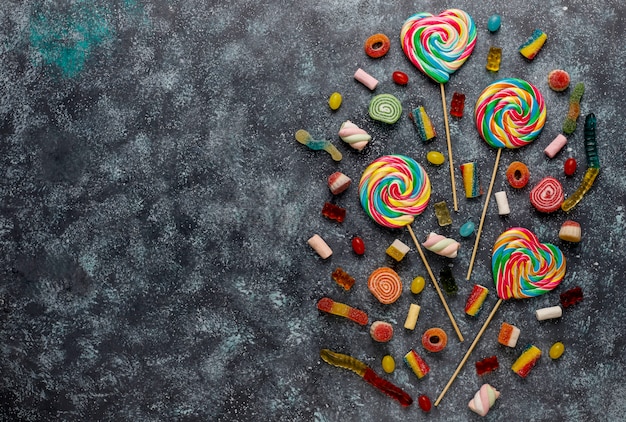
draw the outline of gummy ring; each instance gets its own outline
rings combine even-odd
[[[447,343],[447,336],[445,332],[440,328],[430,328],[423,334],[422,339],[422,344],[426,350],[433,353],[442,351],[446,347]]]
[[[366,53],[369,57],[374,58],[379,58],[385,55],[389,51],[390,47],[390,42],[389,38],[385,35],[381,33],[377,33],[369,37],[366,41],[364,47]]]
[[[514,161],[508,166],[506,173],[506,177],[511,187],[519,189],[525,187],[529,181],[530,175],[529,171],[527,167],[524,163],[518,161]]]
[[[371,273],[368,279],[368,287],[372,294],[383,304],[392,304],[401,296],[402,290],[402,283],[400,277],[393,269],[386,267],[381,267]]]

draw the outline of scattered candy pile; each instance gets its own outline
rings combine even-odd
[[[518,149],[534,141],[542,132],[547,116],[544,98],[536,86],[520,78],[498,79],[482,90],[476,101],[474,116],[477,132],[486,143],[498,152],[478,229],[467,279],[469,280],[502,149]],[[459,372],[503,300],[530,298],[547,293],[559,286],[565,276],[566,260],[560,248],[550,243],[541,243],[532,231],[519,226],[503,231],[492,247],[492,270],[498,301],[465,357],[435,403],[436,407]],[[410,226],[415,217],[423,213],[429,204],[431,185],[424,167],[407,155],[385,155],[367,165],[359,181],[359,199],[365,213],[384,228],[408,228],[411,235],[461,341],[462,337]],[[401,47],[408,58],[422,73],[441,85],[455,212],[457,208],[444,88],[451,75],[465,63],[476,45],[477,30],[471,16],[462,10],[449,9],[436,16],[429,13],[417,13],[405,21],[400,30]],[[596,138],[596,116],[590,113],[585,120],[584,132],[587,169],[579,188],[567,198],[558,176],[548,176],[535,183],[528,195],[528,204],[545,214],[571,210],[591,188],[600,170]],[[348,355],[322,349],[319,356],[329,364],[351,370],[375,387],[405,406],[414,402],[410,394],[380,377],[364,363]],[[403,294],[403,281],[393,268],[382,266],[371,271],[367,285],[374,298],[383,305],[393,305]],[[543,150],[549,160],[557,157],[576,128],[585,85],[578,82],[569,96],[569,109],[560,134]],[[392,126],[403,118],[402,102],[389,92],[371,95],[367,112],[371,119]],[[345,318],[363,326],[369,323],[368,312],[323,296],[316,305],[321,312]],[[537,321],[563,318],[563,310],[583,301],[582,288],[576,287],[560,294],[560,305],[535,310]],[[424,107],[420,105],[406,113],[414,126],[420,143],[427,144],[437,138],[437,132]],[[373,139],[366,131],[347,119],[339,128],[338,137],[358,152],[365,150]],[[542,351],[538,346],[526,343],[510,369],[525,379],[541,359]],[[431,232],[422,245],[429,251],[453,260],[462,244],[452,238]],[[474,161],[460,164],[465,196],[469,200],[483,196],[478,167]],[[494,406],[501,393],[485,382],[469,403],[469,409],[483,417]],[[314,151],[324,150],[337,162],[343,156],[330,140],[315,140],[307,131],[300,129],[294,134],[297,141]],[[518,48],[529,66],[547,41],[547,35],[537,28]],[[433,354],[444,351],[449,337],[442,328],[432,327],[421,335],[423,349]],[[513,161],[506,170],[505,177],[512,189],[525,189],[532,174],[522,161]],[[465,315],[477,318],[489,294],[487,287],[475,283],[465,303]],[[374,60],[385,56],[392,46],[387,35],[378,33],[368,37],[364,44],[365,54]],[[402,359],[419,380],[432,370],[416,349],[410,349]],[[384,343],[394,340],[394,326],[389,321],[371,322],[369,332],[373,342]],[[515,349],[521,334],[520,329],[504,321],[494,343]],[[547,86],[558,93],[570,87],[570,75],[561,68],[547,74]],[[564,242],[576,243],[581,241],[581,228],[578,222],[566,219],[557,237]],[[332,195],[339,195],[350,188],[352,178],[336,171],[328,177],[327,183]],[[453,297],[459,290],[450,266],[446,266],[440,270],[439,279],[446,294]],[[332,202],[324,202],[321,215],[342,224],[346,217],[346,209]],[[412,248],[397,239],[383,251],[396,262],[402,261]],[[307,242],[322,259],[328,259],[333,251],[319,234],[314,234]],[[330,277],[347,293],[357,281],[341,268],[336,268]],[[495,355],[476,361],[476,374],[480,376],[499,369],[498,359]],[[491,46],[488,52],[486,70],[496,73],[500,71],[502,48]],[[452,221],[446,200],[433,204],[440,227],[450,225]],[[463,118],[465,99],[464,93],[453,92],[449,115]],[[377,89],[379,81],[360,68],[354,74],[354,79],[372,91]],[[403,328],[415,330],[421,306],[411,302]],[[511,214],[506,191],[494,193],[500,217]],[[431,150],[425,157],[430,164],[438,167],[447,159],[440,151]],[[356,255],[365,255],[366,245],[360,236],[352,236],[350,245]],[[384,373],[392,373],[396,368],[394,357],[386,353],[380,362]],[[390,77],[397,86],[404,87],[410,82],[407,74],[396,69]],[[549,358],[560,359],[566,346],[557,340],[549,349]],[[410,286],[411,294],[418,295],[425,287],[425,277],[416,276]],[[340,92],[333,92],[328,99],[330,110],[338,110],[344,100]],[[577,161],[570,156],[564,162],[564,174],[569,177],[576,173]],[[500,30],[501,17],[493,14],[486,24],[491,34]],[[428,395],[419,394],[417,402],[424,412],[431,411],[432,405]],[[459,234],[465,238],[475,233],[474,223],[470,220],[461,226]]]

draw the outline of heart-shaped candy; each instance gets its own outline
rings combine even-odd
[[[436,16],[424,12],[415,14],[406,20],[401,31],[400,38],[404,52],[411,62],[422,72],[438,83],[446,83],[452,74],[463,65],[472,52],[476,43],[476,27],[470,15],[460,9],[449,9]]]
[[[521,299],[538,296],[554,289],[561,283],[566,271],[566,261],[560,249],[550,243],[540,243],[536,235],[527,229],[519,227],[515,227],[502,233],[495,242],[492,253],[492,268],[494,280],[499,298],[504,299],[516,298]]]

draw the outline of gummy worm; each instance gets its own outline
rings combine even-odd
[[[329,153],[334,161],[339,161],[342,159],[342,155],[340,151],[329,141],[325,140],[314,140],[311,136],[306,130],[301,129],[296,132],[295,137],[298,142],[306,146],[312,150],[323,150]]]
[[[361,376],[364,380],[392,398],[398,401],[402,406],[406,407],[412,404],[413,400],[410,395],[392,383],[382,378],[377,374],[363,362],[351,356],[335,352],[328,349],[321,349],[320,353],[320,357],[327,363],[334,366],[350,370]]]
[[[580,113],[580,102],[585,90],[584,84],[580,81],[574,88],[570,97],[569,104],[569,108],[568,113],[565,120],[563,124],[563,132],[566,134],[572,134],[575,130],[577,126],[577,119]]]
[[[582,181],[577,190],[562,203],[561,208],[564,211],[569,211],[575,207],[582,199],[585,194],[589,191],[600,171],[600,165],[597,148],[596,136],[595,132],[596,126],[596,119],[595,114],[591,113],[586,116],[584,133],[585,137],[585,144],[587,163],[588,167]]]

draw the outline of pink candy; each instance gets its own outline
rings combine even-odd
[[[560,134],[544,149],[544,153],[550,158],[554,158],[555,155],[567,144],[567,139],[564,135]]]
[[[351,179],[343,173],[339,172],[335,172],[329,176],[328,181],[328,186],[332,194],[335,195],[339,194],[346,190],[351,184]]]
[[[378,84],[378,80],[373,77],[360,68],[355,72],[354,77],[355,79],[360,82],[368,88],[373,91],[377,86]]]

